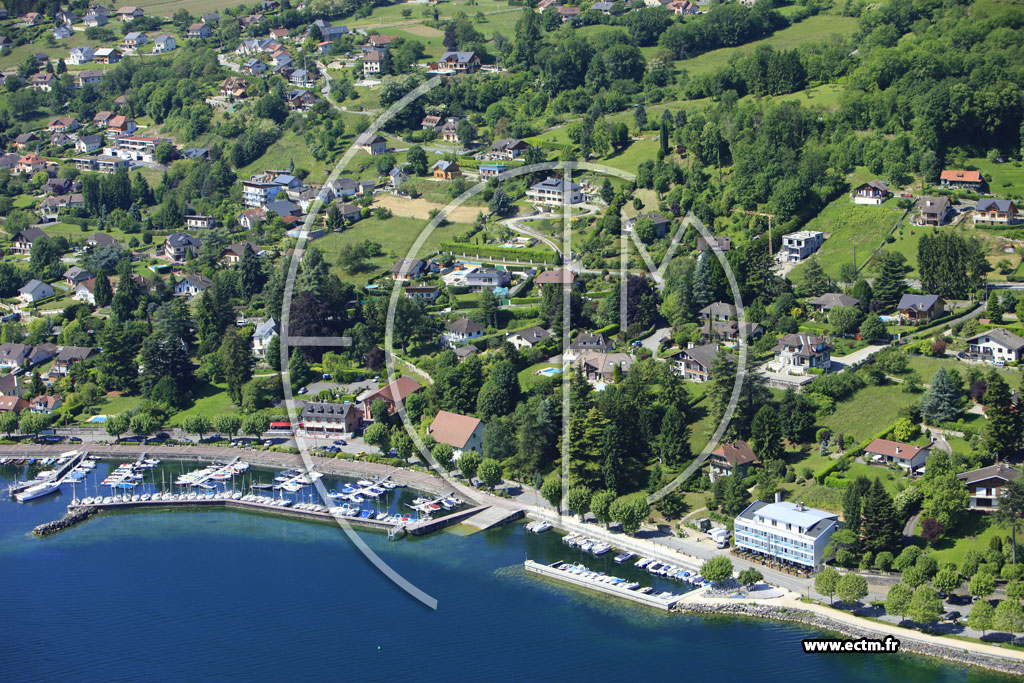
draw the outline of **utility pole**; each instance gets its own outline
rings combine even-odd
[[[769,218],[768,219],[768,232],[769,236],[768,245],[768,251],[770,255],[772,252],[772,222],[776,215],[774,214],[764,212],[744,210],[737,208],[733,208],[732,211],[751,215],[755,215]]]

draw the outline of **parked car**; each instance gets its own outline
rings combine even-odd
[[[83,443],[82,439],[79,437],[71,437],[68,439],[68,443],[73,444],[79,444]]]
[[[334,445],[339,446],[343,446],[348,445],[346,441],[342,439],[338,439],[333,442]]]
[[[273,440],[269,439],[268,439],[263,442],[263,446],[265,447],[269,447],[273,445],[274,444]]]

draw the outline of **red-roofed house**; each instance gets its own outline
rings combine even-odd
[[[983,186],[984,182],[979,171],[951,170],[942,170],[940,177],[940,183],[944,187],[967,189],[980,192]]]
[[[364,406],[364,419],[373,419],[371,409],[374,402],[379,399],[384,401],[390,414],[395,413],[397,400],[404,401],[408,396],[421,390],[423,386],[408,376],[403,376],[384,387],[363,398]]]
[[[865,455],[869,456],[873,462],[893,463],[905,468],[913,470],[924,465],[930,452],[930,446],[919,446],[882,439],[875,439],[864,449]]]
[[[743,441],[721,443],[711,454],[709,458],[710,468],[710,479],[713,481],[721,476],[729,476],[733,475],[745,477],[751,465],[759,464],[759,460],[747,442]]]
[[[485,426],[480,419],[471,416],[463,415],[441,410],[426,431],[438,442],[450,445],[456,458],[460,457],[465,452],[472,450],[482,453],[482,440]]]

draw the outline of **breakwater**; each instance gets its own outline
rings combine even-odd
[[[32,533],[37,536],[42,537],[55,533],[75,525],[87,519],[95,514],[99,510],[90,506],[80,506],[69,510],[68,513],[59,519],[44,523],[39,525],[34,528]]]
[[[673,607],[673,611],[706,615],[745,617],[797,623],[834,632],[850,638],[878,638],[881,632],[855,626],[809,611],[756,603],[737,602],[733,603],[710,603],[679,601]],[[983,654],[956,646],[952,640],[948,646],[896,635],[900,642],[900,652],[934,657],[965,665],[981,667],[1016,676],[1024,675],[1024,662],[1008,658]]]

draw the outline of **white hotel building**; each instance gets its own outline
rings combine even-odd
[[[838,518],[836,514],[809,508],[800,503],[783,502],[769,503],[755,501],[736,517],[734,523],[734,541],[736,547],[758,553],[774,560],[787,562],[816,570],[824,559],[824,551],[834,533],[838,528]]]

